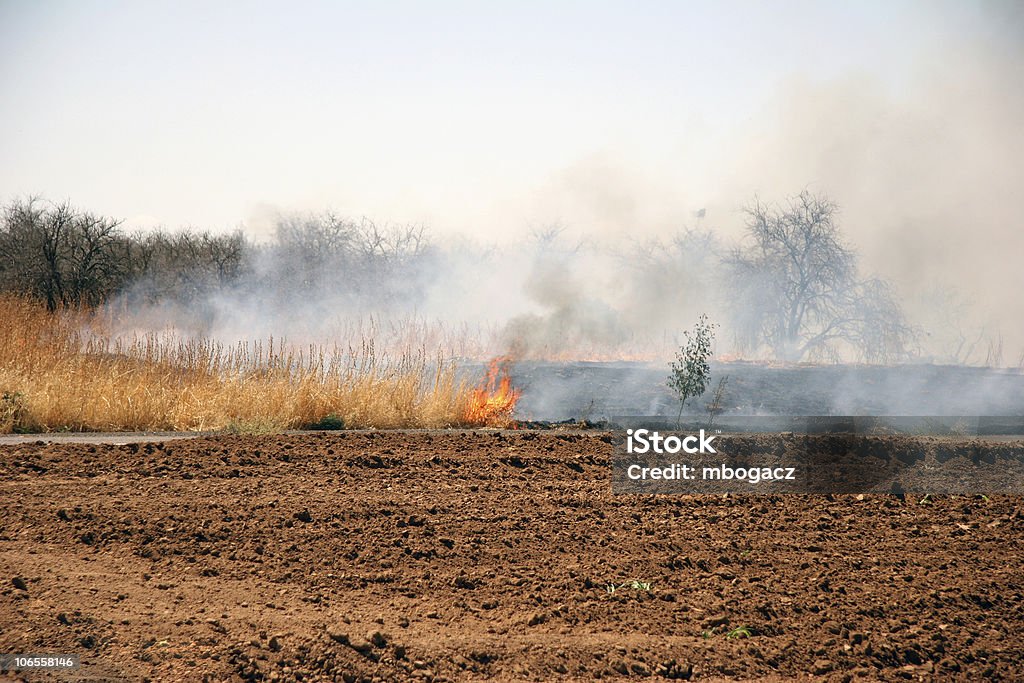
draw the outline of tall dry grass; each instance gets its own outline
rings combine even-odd
[[[234,430],[256,432],[306,427],[331,415],[340,418],[348,428],[444,427],[464,424],[472,389],[458,380],[454,360],[419,347],[388,354],[379,352],[369,338],[354,348],[332,349],[311,345],[298,349],[276,340],[225,345],[206,339],[183,338],[170,333],[147,333],[126,338],[105,332],[103,320],[89,312],[65,310],[53,315],[34,302],[14,297],[0,297],[0,431]]]

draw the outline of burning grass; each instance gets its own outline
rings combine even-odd
[[[0,297],[0,420],[0,432],[22,431],[223,430],[266,432],[309,426],[328,418],[352,428],[382,428],[468,426],[487,424],[486,415],[475,421],[471,407],[477,392],[458,378],[454,359],[411,346],[395,354],[378,352],[372,340],[366,338],[356,347],[327,349],[313,344],[299,349],[275,340],[224,345],[207,339],[185,338],[169,333],[151,333],[123,338],[105,332],[101,318],[88,312],[63,311],[53,315],[31,301]]]
[[[472,392],[463,417],[468,424],[499,427],[507,427],[512,424],[514,409],[522,392],[512,386],[509,368],[512,360],[506,357],[491,360],[486,377],[481,384]]]

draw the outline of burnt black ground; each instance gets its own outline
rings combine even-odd
[[[688,401],[687,414],[704,419],[720,379],[727,377],[722,404],[725,416],[816,416],[839,415],[941,416],[1024,416],[1024,373],[1019,370],[921,364],[893,366],[838,364],[829,365],[813,364],[771,365],[751,362],[713,363],[710,388],[702,397]],[[527,420],[553,420],[578,419],[615,421],[620,417],[651,416],[675,417],[677,402],[665,384],[669,370],[666,364],[593,362],[558,363],[519,361],[511,368],[514,385],[523,389],[523,396],[517,408],[517,417]],[[477,377],[482,370],[473,367],[468,376]]]

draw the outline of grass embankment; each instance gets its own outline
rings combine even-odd
[[[226,346],[207,339],[182,338],[166,332],[124,336],[110,334],[100,317],[88,312],[62,311],[53,315],[32,301],[0,296],[0,432],[24,431],[221,430],[268,432],[307,427],[319,423],[356,428],[440,427],[464,424],[473,389],[457,379],[454,361],[439,354],[436,358],[421,348],[388,355],[376,351],[372,340],[364,339],[357,348],[333,349],[310,345],[300,350],[272,340]]]

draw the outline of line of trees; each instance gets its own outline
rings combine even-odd
[[[278,218],[274,239],[268,244],[254,244],[240,231],[222,235],[197,230],[127,232],[119,221],[34,197],[12,201],[2,209],[0,228],[0,290],[36,296],[52,311],[64,306],[98,306],[118,295],[130,305],[169,301],[176,303],[208,302],[220,292],[244,293],[230,301],[287,308],[326,296],[332,306],[350,300],[379,312],[393,303],[415,306],[458,258],[457,250],[439,251],[421,226],[379,225],[367,219],[355,220],[330,213],[284,215]],[[776,359],[829,361],[852,356],[868,362],[890,362],[907,358],[915,336],[887,282],[860,274],[856,253],[844,240],[837,221],[838,207],[826,197],[804,191],[782,206],[754,202],[747,210],[747,238],[735,247],[724,246],[711,231],[687,230],[670,243],[652,242],[639,245],[628,261],[637,265],[626,274],[635,295],[632,305],[646,318],[668,320],[691,300],[721,308],[739,350],[758,354],[767,349]],[[537,299],[552,306],[560,343],[567,339],[564,328],[584,325],[592,336],[615,337],[616,327],[599,327],[600,322],[620,314],[589,298],[576,300],[558,288],[559,278],[526,283],[546,295]],[[535,236],[540,250],[550,253],[559,231]]]
[[[14,200],[3,208],[0,230],[0,290],[37,297],[52,311],[65,306],[95,307],[134,286],[139,295],[154,299],[166,296],[190,297],[236,281],[245,271],[253,248],[240,231],[225,236],[196,231],[135,233],[124,232],[120,221],[77,209],[67,202],[56,204],[32,197],[24,200]]]
[[[329,290],[371,295],[379,299],[402,296],[420,288],[417,266],[433,253],[424,228],[417,226],[381,226],[367,219],[352,220],[329,213],[280,216],[272,244],[256,245],[239,230],[224,235],[198,230],[127,232],[120,221],[77,209],[69,203],[52,203],[36,197],[13,200],[3,207],[0,222],[0,290],[39,298],[52,311],[65,306],[95,307],[120,294],[133,303],[168,300],[187,302],[229,289],[247,289],[254,293],[273,291],[275,295],[296,296]]]
[[[631,309],[639,311],[639,321],[657,316],[676,328],[686,326],[698,310],[720,310],[718,318],[731,333],[733,348],[746,355],[767,355],[786,361],[826,361],[851,358],[867,362],[890,362],[906,360],[917,352],[915,330],[909,323],[888,282],[862,274],[856,252],[843,238],[837,205],[826,196],[804,191],[781,204],[769,204],[756,199],[745,210],[745,236],[738,244],[724,244],[712,230],[697,228],[685,229],[667,241],[655,240],[640,243],[622,259],[630,271]]]
[[[4,208],[2,230],[0,234],[0,285],[5,290],[29,294],[44,300],[51,311],[62,305],[77,304],[95,305],[123,286],[130,276],[130,259],[131,243],[121,232],[117,221],[77,211],[68,204],[52,205],[33,198],[24,201],[16,201]]]
[[[281,216],[277,222],[274,243],[263,255],[260,267],[272,275],[277,288],[285,292],[318,291],[344,292],[357,297],[372,297],[376,304],[381,305],[391,300],[418,296],[422,291],[424,267],[436,254],[424,227],[416,225],[379,225],[366,217],[355,221],[329,211],[316,214],[294,214]]]

